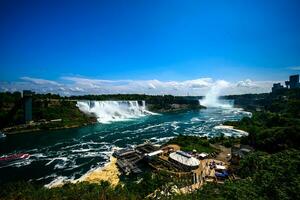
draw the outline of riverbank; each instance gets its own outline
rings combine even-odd
[[[4,128],[0,131],[7,135],[22,134],[34,132],[53,130],[69,129],[82,127],[97,123],[96,119],[94,120],[92,120],[89,122],[81,124],[65,125],[55,122],[54,123],[50,122],[42,122],[44,123],[37,122],[39,123],[22,124],[14,126]]]
[[[56,188],[61,187],[67,184],[75,184],[83,182],[86,182],[91,184],[94,183],[98,184],[104,181],[109,183],[112,187],[117,186],[120,180],[119,177],[121,173],[120,173],[116,163],[117,163],[117,159],[111,155],[110,160],[110,161],[103,166],[104,167],[100,167],[91,170],[82,176],[78,179],[74,180],[68,180],[64,179],[64,177],[59,178],[52,182],[46,185],[45,186],[45,187],[50,189],[52,188]]]
[[[163,107],[161,107],[158,105],[150,104],[146,107],[150,110],[148,111],[159,113],[165,113],[178,112],[190,110],[199,109],[204,109],[207,108],[203,106],[199,104],[199,105],[181,104],[171,104],[167,106]]]
[[[116,163],[117,163],[117,158],[116,158],[112,156],[111,155],[110,162],[105,165],[104,167],[95,169],[91,171],[84,175],[75,182],[81,182],[85,181],[91,183],[98,183],[102,181],[106,181],[110,183],[112,186],[116,186],[119,183],[120,179],[119,180],[120,173]]]

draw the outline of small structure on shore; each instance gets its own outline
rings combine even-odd
[[[208,157],[210,155],[206,153],[200,153],[198,156],[198,158],[202,160]]]
[[[158,156],[164,153],[164,151],[162,150],[159,150],[146,154],[146,156],[149,160],[150,159],[156,156]]]
[[[152,157],[160,154],[164,151],[158,150],[158,147],[150,143],[145,143],[140,145],[139,145],[134,148],[128,148],[122,149],[113,153],[113,156],[117,158],[117,164],[120,169],[121,169],[123,173],[127,174],[134,173],[138,173],[142,172],[138,165],[145,157]]]

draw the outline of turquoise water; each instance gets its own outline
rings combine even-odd
[[[239,132],[227,129],[218,129],[213,127],[221,124],[225,121],[232,120],[239,120],[245,116],[249,116],[250,114],[239,109],[231,108],[210,108],[202,110],[195,110],[183,112],[147,116],[132,120],[119,122],[115,122],[108,124],[96,124],[81,128],[61,130],[46,132],[39,132],[17,135],[8,136],[0,141],[0,156],[10,155],[16,153],[28,153],[32,155],[29,159],[0,165],[0,183],[19,180],[33,181],[43,184],[47,184],[63,180],[73,180],[78,178],[90,170],[96,168],[100,167],[107,163],[112,152],[115,148],[138,144],[143,142],[149,140],[155,143],[162,143],[179,134],[206,136],[212,137],[220,134],[240,136]]]

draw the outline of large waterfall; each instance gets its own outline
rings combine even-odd
[[[77,101],[77,107],[84,113],[96,116],[98,121],[101,123],[109,123],[113,121],[122,121],[147,115],[151,114],[155,114],[146,109],[145,101]]]

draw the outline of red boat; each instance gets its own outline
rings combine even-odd
[[[13,161],[24,159],[28,159],[30,156],[30,154],[23,153],[19,153],[17,154],[10,155],[8,156],[0,157],[0,164]]]

